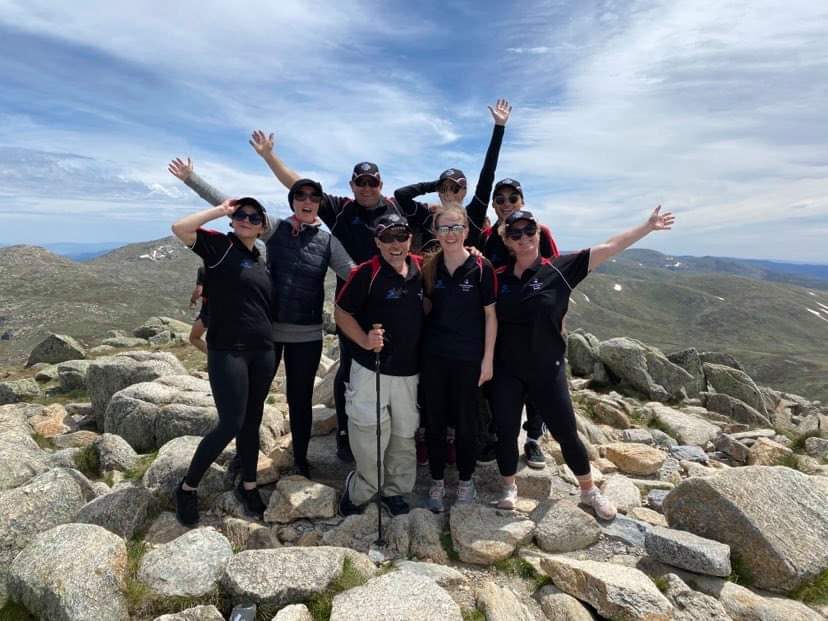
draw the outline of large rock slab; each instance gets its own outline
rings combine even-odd
[[[757,411],[764,417],[767,413],[766,406],[761,392],[751,377],[741,370],[725,365],[710,363],[704,363],[703,367],[708,384],[715,392],[726,394],[743,402]]]
[[[691,374],[668,360],[662,352],[636,340],[625,337],[620,337],[601,342],[598,349],[599,358],[613,373],[629,385],[654,400],[661,402],[686,398],[688,385],[693,385],[695,380]]]
[[[594,621],[594,618],[587,608],[577,599],[559,589],[553,585],[545,585],[535,593],[535,597],[540,605],[548,621]]]
[[[723,393],[709,393],[705,392],[700,394],[704,406],[709,410],[731,418],[735,421],[749,425],[753,427],[766,427],[771,425],[770,419],[754,408],[740,400]]]
[[[150,591],[156,595],[165,596],[199,597],[213,592],[218,586],[228,562],[233,555],[231,544],[224,536],[211,527],[192,530],[166,544],[157,547],[146,553],[142,560],[138,573],[138,579],[149,587]]]
[[[337,499],[337,492],[331,487],[311,481],[301,476],[289,476],[279,480],[276,485],[276,489],[270,498],[267,509],[263,515],[266,522],[288,523],[300,519],[318,519],[330,518],[336,515]]]
[[[555,553],[569,552],[587,547],[597,542],[600,537],[601,530],[596,520],[590,515],[580,509],[574,501],[565,499],[550,503],[543,503],[533,512],[532,517],[536,524],[535,541],[540,548],[546,552]]]
[[[621,621],[670,621],[673,607],[644,573],[634,568],[593,561],[582,561],[560,556],[551,556],[540,559],[541,567],[559,589],[593,606],[602,616]]]
[[[95,360],[89,366],[86,379],[88,390],[99,430],[104,431],[105,414],[110,400],[115,393],[133,384],[152,381],[161,377],[171,375],[186,375],[187,371],[177,358],[170,352],[157,352],[133,351]]]
[[[730,546],[686,532],[658,526],[654,526],[647,533],[645,537],[645,548],[651,557],[666,564],[697,573],[728,578],[731,572],[730,551]]]
[[[86,360],[71,360],[57,364],[57,375],[60,386],[63,391],[82,390],[86,390],[86,377],[89,366],[91,362]]]
[[[730,545],[732,554],[750,570],[758,587],[774,591],[787,592],[812,579],[828,566],[828,491],[813,484],[810,477],[794,470],[780,467],[750,466],[725,470],[716,476],[687,479],[670,492],[664,503],[664,511],[670,526]]]
[[[713,440],[721,431],[719,427],[700,417],[680,410],[659,404],[647,404],[646,409],[653,417],[656,422],[668,433],[682,444],[703,446],[708,442]]]
[[[41,394],[40,388],[37,382],[32,378],[25,378],[23,379],[0,382],[0,405],[5,404],[19,403],[38,398]]]
[[[12,599],[21,603],[38,618],[60,621],[81,621],[96,619],[117,621],[130,619],[123,591],[127,564],[126,546],[121,538],[98,526],[82,524],[66,524],[57,526],[38,535],[11,563],[8,586]]]
[[[405,560],[400,559],[394,562],[394,567],[400,571],[414,573],[429,578],[442,587],[462,585],[466,582],[465,576],[457,570],[449,566],[439,564]]]
[[[722,605],[728,615],[735,621],[824,621],[825,617],[800,602],[780,597],[770,597],[759,594],[749,589],[731,582],[718,580],[704,579],[693,580],[693,586],[705,594],[716,598]]]
[[[71,336],[55,334],[51,334],[33,348],[29,356],[26,366],[31,366],[38,363],[43,363],[54,364],[70,360],[83,359],[86,357],[86,350],[80,343]]]
[[[428,578],[407,572],[397,571],[369,580],[365,585],[348,590],[335,596],[331,614],[330,621],[462,621],[462,615],[459,607],[445,590]]]
[[[531,611],[518,597],[514,591],[506,587],[500,586],[491,580],[487,580],[476,589],[476,598],[478,606],[485,614],[487,621],[535,621],[535,616]]]
[[[299,547],[244,551],[235,555],[227,565],[222,580],[223,588],[235,603],[249,601],[278,606],[303,602],[327,589],[342,573],[344,561],[347,557],[355,569],[367,577],[375,572],[373,564],[366,556],[349,549],[324,547]]]
[[[33,432],[28,422],[29,418],[43,411],[44,407],[40,405],[26,404],[10,404],[0,406],[0,491],[17,487],[25,483],[37,475],[48,469],[47,461],[48,457],[40,448],[31,436]]]
[[[693,377],[693,381],[687,384],[687,391],[688,397],[695,397],[706,388],[706,380],[704,375],[702,361],[696,348],[688,348],[683,350],[670,353],[666,355],[667,359],[674,364],[678,365],[686,371]]]
[[[787,447],[767,438],[758,438],[750,447],[747,461],[748,465],[761,465],[770,466],[782,464],[785,460],[793,455],[793,451]]]
[[[115,434],[105,433],[96,438],[92,445],[97,455],[100,468],[102,472],[115,471],[115,470],[125,472],[133,468],[139,459],[138,455],[132,447],[122,438]]]
[[[482,565],[489,565],[509,557],[513,554],[517,546],[530,542],[536,525],[530,520],[509,511],[503,511],[475,504],[467,505],[455,505],[451,508],[450,519],[450,527],[454,546],[463,562]]]
[[[622,442],[605,445],[606,458],[615,464],[621,472],[643,476],[654,474],[661,468],[667,456],[664,452],[656,448],[642,444],[630,442]]]
[[[128,540],[145,525],[156,505],[155,500],[151,493],[143,487],[130,482],[125,482],[115,487],[111,492],[93,499],[80,509],[75,519],[78,523],[96,524]]]
[[[576,331],[572,331],[567,338],[567,359],[573,375],[583,377],[587,377],[593,374],[595,363],[599,361],[597,349],[599,345],[599,340],[593,335]]]
[[[663,577],[666,588],[662,591],[674,607],[673,621],[732,621],[730,617],[721,603],[713,597],[693,590],[675,574],[668,574]]]
[[[138,338],[147,339],[157,336],[165,332],[174,333],[189,333],[191,325],[175,319],[163,316],[151,317],[143,324],[139,327],[133,330],[133,335]]]

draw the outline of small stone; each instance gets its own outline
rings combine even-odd
[[[47,438],[52,438],[69,430],[69,426],[64,423],[67,413],[63,405],[56,403],[45,407],[41,413],[30,418],[29,423],[35,433]]]
[[[86,357],[86,352],[83,346],[75,339],[67,335],[51,334],[37,345],[30,353],[26,366],[31,366],[37,363],[45,363],[54,364],[68,360],[82,359]]]
[[[654,439],[651,430],[639,428],[631,428],[623,430],[622,438],[624,442],[636,443],[650,445],[654,445]]]
[[[769,466],[778,465],[793,454],[792,450],[776,442],[767,438],[758,438],[749,450],[748,461],[748,465],[760,465]]]
[[[713,597],[692,590],[675,574],[668,574],[663,578],[666,583],[665,595],[675,607],[673,621],[732,621],[722,604]]]
[[[487,621],[535,621],[535,617],[511,589],[500,586],[488,579],[476,589],[476,596],[478,607],[485,613]]]
[[[283,607],[271,621],[314,621],[309,609],[303,604],[294,604]]]
[[[224,621],[224,618],[220,611],[213,605],[202,605],[186,609],[177,613],[166,614],[155,618],[155,621]]]
[[[730,553],[730,546],[686,532],[662,527],[652,527],[645,536],[645,548],[651,557],[666,564],[697,573],[722,577],[727,577],[731,574]]]
[[[689,461],[701,463],[707,463],[709,458],[706,452],[701,447],[693,445],[678,445],[669,449],[670,455],[674,458],[680,461]]]
[[[600,537],[601,529],[594,518],[579,508],[575,502],[567,500],[560,500],[550,503],[544,503],[533,513],[532,518],[536,522],[535,539],[538,546],[543,550],[550,553],[574,551],[587,547],[597,542]]]
[[[749,457],[749,448],[743,443],[726,434],[720,434],[715,440],[715,446],[716,450],[721,452],[733,459],[735,461],[741,463],[746,463]]]
[[[600,527],[603,534],[611,539],[620,541],[629,546],[643,548],[645,544],[645,536],[647,532],[651,527],[648,523],[622,515],[617,515],[611,522],[599,522]]]
[[[508,511],[503,511],[475,504],[455,505],[451,508],[450,519],[450,527],[454,546],[463,562],[482,565],[489,565],[509,557],[513,554],[517,546],[527,544],[531,539],[536,526],[532,521]]]
[[[393,563],[394,567],[401,571],[408,572],[424,576],[432,580],[442,587],[456,586],[466,583],[466,578],[462,573],[451,567],[435,563],[418,562],[400,559]]]
[[[666,518],[661,514],[651,509],[643,507],[632,508],[628,514],[629,517],[649,524],[655,526],[660,526],[667,527],[668,525]]]
[[[0,405],[5,404],[9,404],[22,402],[38,398],[41,393],[40,388],[35,380],[30,378],[0,382]]]
[[[617,474],[606,478],[602,490],[603,494],[613,502],[621,513],[626,513],[632,508],[641,506],[641,494],[639,490],[631,480],[623,475]]]
[[[291,476],[279,480],[264,515],[265,521],[270,522],[287,523],[299,519],[313,519],[333,517],[336,513],[337,492],[333,488],[319,483],[313,482],[301,476]]]
[[[810,437],[805,440],[805,452],[809,455],[815,458],[824,460],[824,459],[828,458],[828,439],[817,437]]]
[[[657,511],[661,512],[666,498],[670,492],[665,490],[652,490],[647,494],[646,499],[647,506]]]
[[[535,596],[541,607],[548,621],[593,621],[593,616],[589,611],[579,600],[564,592],[552,585],[546,585],[540,588]]]

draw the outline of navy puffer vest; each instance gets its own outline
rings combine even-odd
[[[283,219],[267,242],[267,258],[273,285],[275,316],[275,322],[308,325],[320,324],[323,320],[324,281],[331,254],[331,234],[315,226],[302,228],[297,236],[293,236],[291,223]]]

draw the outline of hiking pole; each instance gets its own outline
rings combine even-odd
[[[385,545],[382,527],[382,506],[381,502],[382,488],[381,427],[381,400],[380,396],[381,382],[381,361],[380,357],[381,347],[375,349],[375,371],[376,393],[376,420],[377,426],[376,437],[377,459],[377,495],[376,499],[378,518],[378,538],[376,542],[377,547],[381,547]],[[373,324],[372,329],[380,329],[383,324]]]

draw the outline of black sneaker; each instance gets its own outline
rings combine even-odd
[[[176,517],[181,524],[188,527],[196,525],[199,521],[198,502],[197,490],[189,491],[182,488],[183,481],[179,483],[176,492]]]
[[[537,442],[528,441],[524,445],[524,454],[529,467],[535,469],[544,469],[546,466],[546,460]]]
[[[353,515],[363,514],[363,508],[354,504],[350,499],[349,492],[350,481],[356,473],[352,470],[347,476],[345,482],[344,490],[340,499],[338,507],[339,516],[346,517]]]
[[[251,514],[261,518],[267,508],[261,498],[258,488],[250,490],[245,489],[241,480],[234,490],[234,495],[245,507],[247,511]]]
[[[381,500],[383,504],[392,516],[395,516],[409,513],[410,509],[408,504],[401,495],[396,495],[392,496],[382,496]]]
[[[342,461],[346,463],[354,463],[355,459],[350,446],[349,439],[347,434],[341,434],[337,436],[337,457]]]
[[[483,465],[495,462],[497,458],[497,444],[494,442],[488,442],[481,450],[477,458],[477,464]]]

